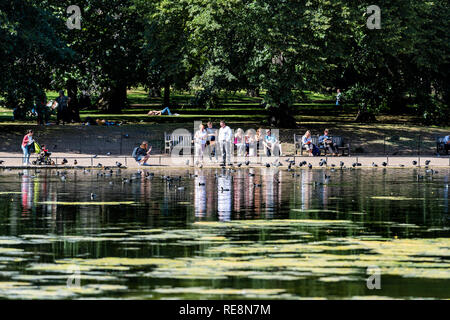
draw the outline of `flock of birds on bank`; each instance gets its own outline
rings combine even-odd
[[[114,185],[120,182],[123,185],[131,184],[135,182],[141,182],[143,178],[147,179],[151,179],[155,178],[155,173],[147,171],[143,171],[139,170],[126,177],[122,177],[122,170],[124,167],[120,162],[116,162],[115,166],[105,167],[99,162],[96,169],[83,169],[82,174],[89,174],[98,170],[96,174],[98,179],[103,178],[110,178],[109,185]],[[175,176],[161,175],[160,178],[167,183],[167,187],[171,190],[183,191],[186,188],[180,184],[186,178],[181,176]],[[287,171],[292,173],[292,177],[297,177],[302,176],[294,171],[295,169],[304,167],[310,169],[314,168],[312,164],[305,161],[302,161],[296,164],[293,160],[287,159]],[[344,162],[340,161],[339,166],[331,164],[330,172],[334,172],[337,170],[355,170],[356,167],[362,167],[361,163],[355,162],[347,168]],[[232,165],[230,168],[222,168],[221,174],[214,173],[215,179],[227,177],[233,180],[234,176],[228,174],[239,171]],[[439,172],[428,167],[431,161],[426,159],[425,171],[426,175],[417,174],[417,181],[423,180],[426,176],[431,177]],[[62,182],[68,181],[68,173],[66,170],[62,171],[57,170],[55,174]],[[322,185],[330,183],[331,175],[324,174],[323,182],[314,181],[312,185]],[[328,166],[326,159],[321,159],[319,163],[319,167]],[[191,180],[199,177],[197,174],[187,173],[188,179]],[[96,193],[90,192],[90,200],[94,201],[97,197]],[[230,191],[230,189],[219,186],[219,192],[225,192]],[[253,183],[254,188],[258,188],[262,187],[262,183]],[[206,182],[197,182],[198,186],[206,186]],[[283,166],[279,161],[272,166],[277,167]],[[256,177],[255,173],[249,172],[248,177]],[[244,164],[240,163],[235,166],[240,169]],[[39,169],[35,169],[33,173],[37,174],[41,172]],[[389,166],[385,161],[381,165],[385,167]],[[374,162],[371,167],[379,167]],[[36,177],[36,175],[29,175],[30,179]],[[412,164],[416,166],[418,161],[413,161]],[[249,166],[250,162],[245,162],[245,166]],[[24,172],[19,172],[18,175],[23,176]],[[271,167],[271,164],[266,164],[266,167]],[[276,178],[275,183],[281,183]]]

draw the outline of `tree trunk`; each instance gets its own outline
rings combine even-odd
[[[122,112],[122,108],[126,106],[127,102],[127,87],[125,83],[120,83],[115,86],[110,87],[102,94],[102,98],[99,102],[100,108],[104,110],[105,112],[113,114]]]
[[[274,127],[281,128],[297,128],[297,124],[295,119],[291,111],[292,111],[289,105],[285,103],[281,103],[279,107],[268,108],[270,109],[268,110],[269,116],[269,120],[268,118],[269,125]]]
[[[170,83],[167,81],[164,86],[164,92],[163,107],[169,107],[170,105]]]
[[[359,107],[359,110],[357,115],[355,119],[355,122],[364,123],[369,123],[376,122],[376,118],[374,114],[368,111],[363,107]]]

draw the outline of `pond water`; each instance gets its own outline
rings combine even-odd
[[[136,170],[103,170],[59,172],[55,170],[0,171],[0,299],[88,299],[95,298],[162,299],[273,299],[325,298],[329,299],[398,298],[450,298],[450,262],[449,169],[441,169],[435,175],[422,169],[358,169],[354,170],[308,169],[289,172],[285,169],[263,168],[254,169],[242,168],[235,171],[216,169],[149,169],[138,174]],[[371,275],[369,283],[381,288],[369,289],[366,282]]]

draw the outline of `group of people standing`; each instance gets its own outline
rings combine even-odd
[[[236,148],[237,156],[242,158],[247,157],[252,157],[257,156],[257,149],[264,146],[266,156],[281,155],[281,145],[276,137],[272,133],[270,129],[266,129],[266,135],[263,136],[263,130],[259,128],[256,132],[253,130],[247,130],[247,132],[240,128],[233,132],[229,126],[222,119],[219,130],[214,128],[213,124],[210,120],[206,126],[200,123],[198,131],[194,134],[195,158],[196,165],[202,164],[206,155],[211,162],[214,156],[216,162],[218,162],[218,158],[221,153],[222,157],[222,165],[231,164],[231,157],[234,153],[234,148]]]

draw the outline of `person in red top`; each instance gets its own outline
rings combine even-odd
[[[22,147],[23,152],[24,156],[23,161],[23,165],[30,165],[29,158],[30,158],[30,154],[29,149],[30,145],[34,143],[33,136],[33,132],[32,130],[28,130],[27,134],[24,136],[21,147]]]

